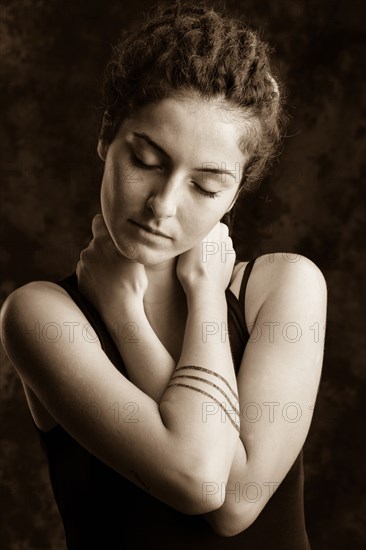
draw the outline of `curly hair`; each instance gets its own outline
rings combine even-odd
[[[228,17],[203,3],[195,4],[178,0],[173,3],[158,3],[154,17],[147,16],[144,24],[137,29],[124,31],[118,43],[112,47],[113,54],[105,69],[102,96],[103,124],[98,138],[109,144],[113,140],[123,120],[141,106],[158,102],[166,97],[184,96],[187,92],[197,92],[202,100],[218,100],[223,108],[235,114],[244,124],[243,138],[240,143],[240,149],[249,156],[241,178],[239,190],[255,191],[271,160],[276,156],[281,139],[281,133],[284,121],[283,110],[283,89],[278,79],[274,77],[270,66],[268,45],[241,20]]]

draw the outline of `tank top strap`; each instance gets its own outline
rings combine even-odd
[[[255,262],[256,258],[254,258],[248,262],[245,268],[243,275],[239,293],[239,297],[238,300],[243,312],[245,311],[245,297],[246,289],[249,277]],[[246,325],[246,321],[244,318],[245,322],[245,327]]]

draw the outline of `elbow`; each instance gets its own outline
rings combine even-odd
[[[255,521],[259,515],[259,511],[255,510],[241,510],[237,513],[233,513],[225,515],[225,517],[214,519],[210,516],[209,522],[212,528],[217,535],[224,537],[233,537],[240,534],[251,526]]]
[[[199,495],[193,495],[191,491],[190,494],[185,496],[185,504],[179,506],[178,512],[179,511],[187,515],[202,515],[211,513],[218,509],[222,504],[212,499],[206,501]]]
[[[212,527],[216,534],[223,537],[230,537],[237,536],[248,528],[252,524],[254,520],[252,521],[246,521],[243,517],[240,523],[230,524],[232,523],[224,524],[220,524],[216,527]]]
[[[208,514],[216,510],[221,507],[223,503],[221,499],[219,485],[215,482],[211,482],[203,481],[199,482],[196,480],[191,482],[191,484],[186,486],[184,497],[184,505],[182,500],[181,502],[180,511],[188,515],[199,515]]]
[[[173,470],[170,480],[176,495],[175,502],[179,500],[179,509],[174,503],[173,505],[177,510],[188,515],[204,515],[219,509],[225,501],[226,489],[232,463],[230,452],[216,454],[214,448],[210,453],[205,446],[194,445],[181,435],[181,428],[177,428],[178,434],[174,433],[175,426],[170,422],[171,417],[163,413],[170,412],[171,403],[163,400],[159,407],[165,427],[173,433],[172,438],[174,442],[174,455]],[[237,443],[236,438],[232,446],[234,451]]]
[[[225,498],[225,494],[226,480],[219,480],[217,474],[213,475],[210,470],[204,470],[199,473],[197,468],[194,470],[191,466],[191,471],[185,475],[186,482],[185,485],[185,508],[182,512],[189,515],[201,515],[210,513],[218,509],[223,505]]]

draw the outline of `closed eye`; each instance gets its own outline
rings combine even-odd
[[[131,156],[134,164],[140,168],[150,170],[155,168],[159,168],[159,166],[145,164],[142,160],[137,157],[135,153],[131,153]],[[217,197],[219,193],[220,192],[213,192],[207,191],[201,187],[195,182],[191,182],[194,184],[196,191],[205,196],[213,199]]]
[[[136,166],[142,167],[140,168],[151,169],[159,167],[155,165],[150,165],[146,164],[133,153],[131,154],[133,162]]]
[[[204,195],[205,196],[213,199],[217,197],[219,193],[220,192],[211,192],[206,190],[199,186],[196,182],[191,182],[194,183],[196,189],[199,193]]]

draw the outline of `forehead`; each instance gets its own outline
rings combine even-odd
[[[129,118],[122,123],[118,135],[125,136],[137,132],[147,133],[152,140],[156,142],[175,160],[186,165],[198,166],[208,162],[231,165],[237,163],[244,164],[245,158],[239,148],[239,144],[245,132],[245,128],[238,117],[223,107],[218,101],[190,97],[179,99],[169,97],[156,104],[149,104],[142,107]]]

